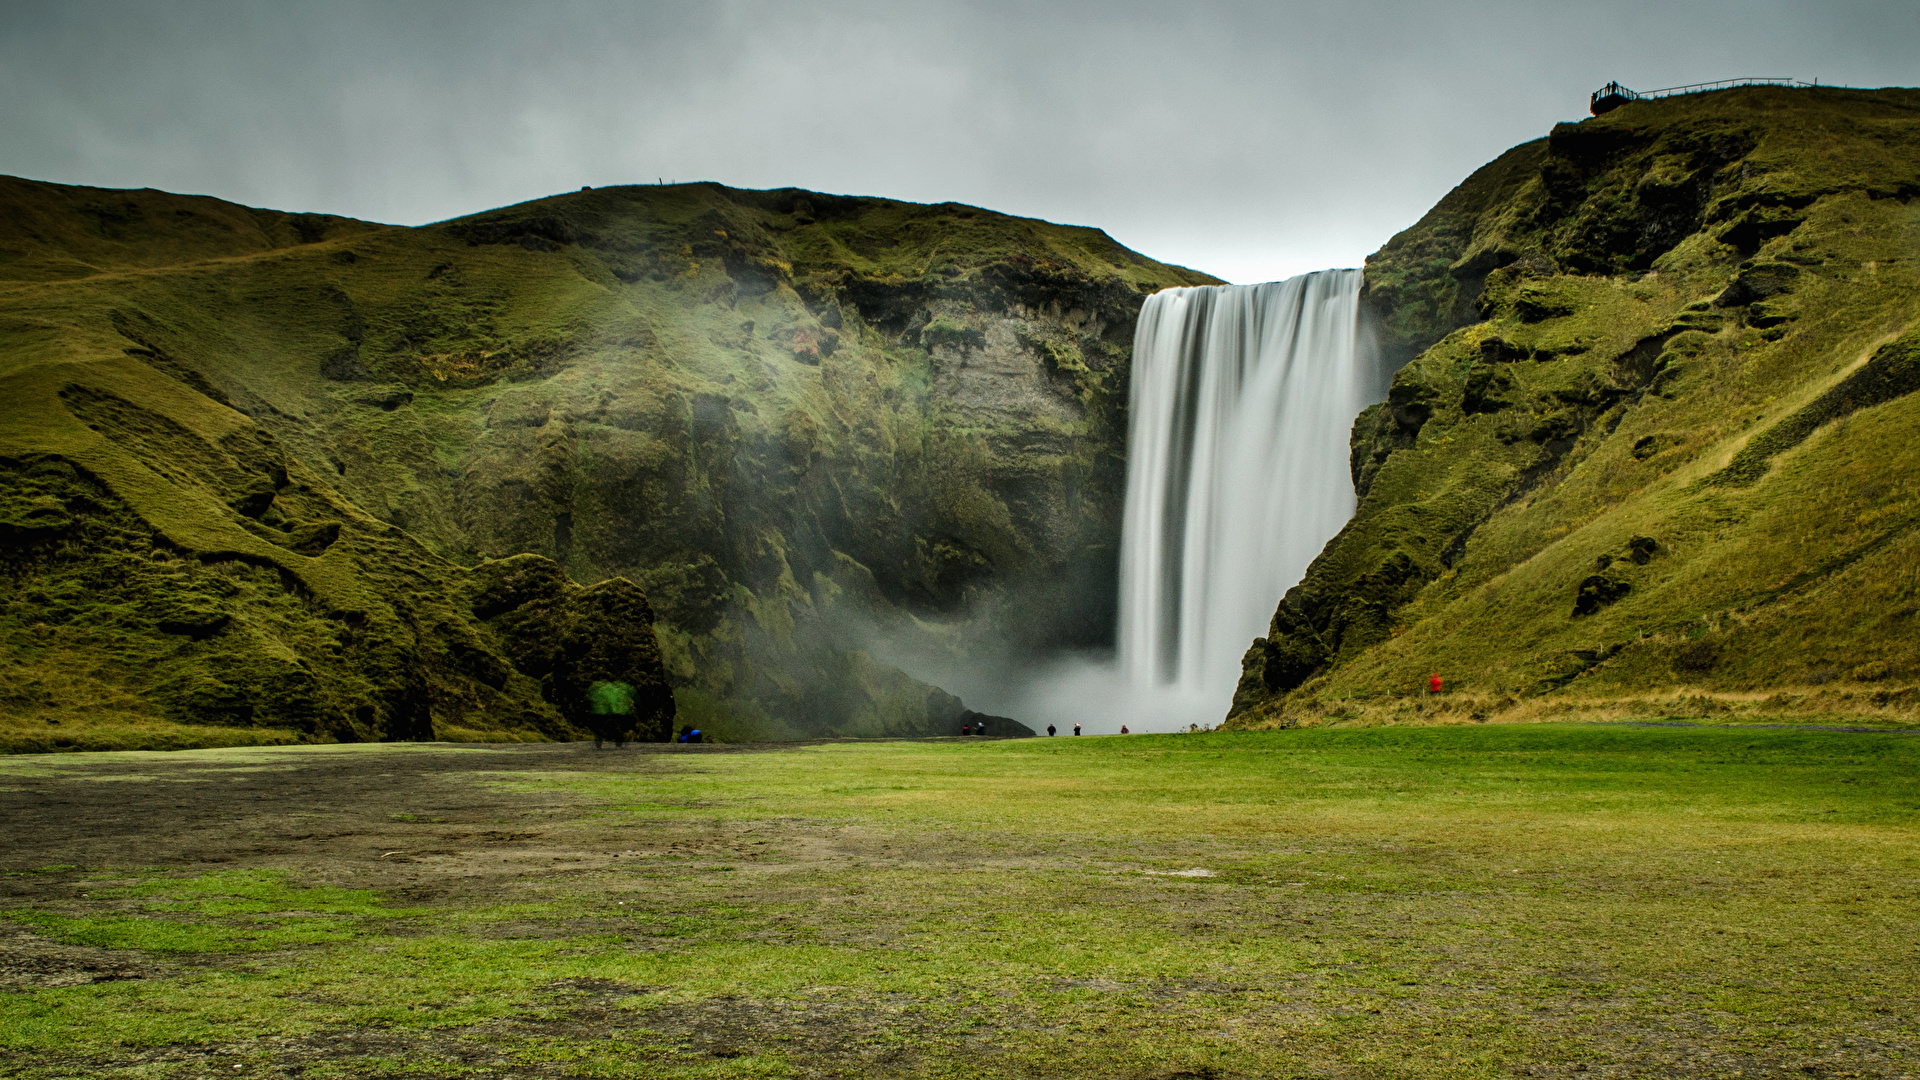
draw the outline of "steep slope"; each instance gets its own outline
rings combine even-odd
[[[1160,287],[1212,280],[1136,256],[1099,233],[963,208],[696,185],[589,190],[417,230],[250,209],[201,198],[0,180],[0,560],[13,587],[0,611],[7,704],[16,745],[300,737],[548,736],[582,731],[592,713],[551,646],[650,607],[665,669],[634,680],[672,681],[682,720],[738,736],[916,733],[958,727],[962,703],[873,659],[863,648],[875,633],[953,651],[1045,648],[1099,640],[1110,621],[1127,362],[1140,298]],[[622,596],[572,584],[616,579],[638,586]],[[501,573],[529,613],[498,606]],[[653,657],[652,635],[615,656]],[[552,559],[551,571],[527,570],[511,556]]]
[[[1481,719],[1574,707],[1669,713],[1731,708],[1911,712],[1920,671],[1920,440],[1920,203],[1920,92],[1746,88],[1633,104],[1516,148],[1484,168],[1368,261],[1366,295],[1388,347],[1407,359],[1386,403],[1361,415],[1352,438],[1359,511],[1278,607],[1269,632],[1248,651],[1231,718],[1239,726],[1393,719],[1437,712]],[[1436,700],[1416,696],[1436,671],[1450,690]]]

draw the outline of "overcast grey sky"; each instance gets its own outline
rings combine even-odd
[[[1098,226],[1139,251],[1244,282],[1358,262],[1483,162],[1561,121],[1584,117],[1588,91],[1614,77],[1638,89],[1758,74],[1868,86],[1920,84],[1920,1],[1702,2],[1054,3],[463,2],[369,3],[0,3],[0,172],[67,183],[204,193],[254,205],[420,224],[570,189],[668,178],[972,203],[1011,213]]]

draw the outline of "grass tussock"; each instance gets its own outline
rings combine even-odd
[[[0,718],[0,747],[11,753],[30,754],[69,751],[182,750],[227,747],[295,744],[312,741],[305,733],[293,729],[245,728],[175,723],[131,710],[39,709],[10,713]]]
[[[1516,696],[1454,691],[1319,699],[1316,707],[1299,705],[1283,716],[1243,722],[1246,730],[1278,730],[1314,727],[1368,727],[1397,724],[1426,725],[1542,723],[1676,723],[1710,725],[1846,726],[1893,730],[1920,729],[1920,685],[1889,685],[1856,687],[1783,687],[1760,691],[1727,691],[1693,687],[1668,687],[1659,692],[1613,696],[1583,695]]]

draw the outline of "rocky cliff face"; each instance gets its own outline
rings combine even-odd
[[[1209,278],[1142,258],[1098,233],[963,208],[692,185],[591,190],[417,230],[263,211],[154,192],[104,192],[9,180],[0,184],[8,329],[0,338],[0,457],[9,471],[0,523],[15,591],[0,618],[22,740],[111,721],[120,743],[176,737],[167,722],[216,720],[276,737],[419,737],[456,732],[543,737],[582,729],[588,703],[543,639],[650,611],[661,673],[646,676],[651,640],[602,658],[637,673],[640,701],[669,681],[683,721],[737,736],[916,733],[957,725],[962,703],[873,659],[865,647],[876,633],[959,654],[1098,642],[1110,626],[1131,331],[1144,294]],[[508,575],[546,583],[510,612],[481,600],[515,555],[550,559],[549,569]]]
[[[1747,698],[1833,709],[1911,708],[1920,667],[1916,531],[1914,354],[1919,306],[1920,93],[1748,88],[1630,105],[1514,149],[1480,171],[1367,262],[1366,298],[1389,349],[1406,361],[1386,402],[1359,417],[1352,439],[1359,512],[1279,606],[1268,635],[1249,650],[1231,714],[1241,726],[1390,718],[1447,708],[1480,719],[1557,702],[1689,699],[1697,704]],[[1434,671],[1456,692],[1435,702],[1413,698]]]

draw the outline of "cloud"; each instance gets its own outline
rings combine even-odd
[[[1920,29],[1908,3],[1704,3],[1040,4],[486,2],[456,3],[80,3],[6,6],[0,19],[0,171],[68,183],[172,188],[257,204],[417,224],[574,188],[667,178],[969,202],[1011,212],[1099,226],[1140,251],[1246,282],[1359,261],[1483,161],[1584,111],[1586,91],[1612,78],[1647,87],[1742,75],[1784,75],[1866,85],[1911,82]]]

